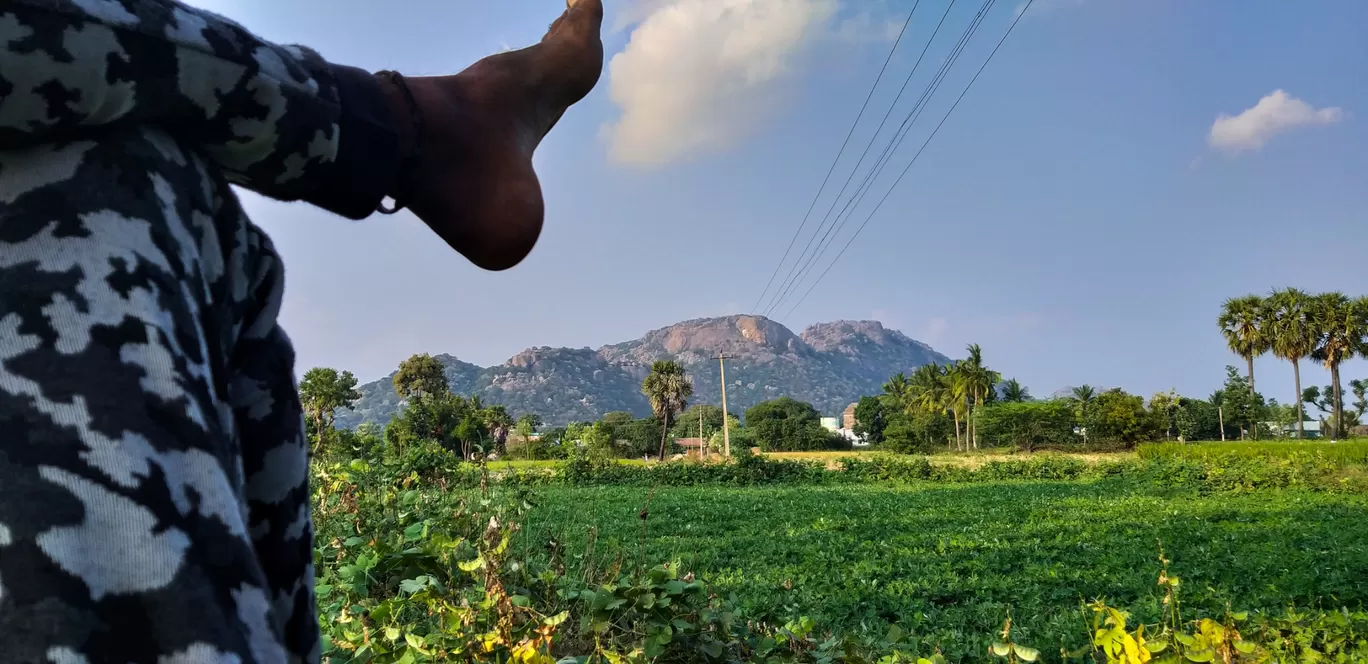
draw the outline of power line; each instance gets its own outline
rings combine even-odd
[[[960,36],[948,55],[881,152],[854,192],[832,221],[810,255],[805,251],[800,259],[801,265],[795,265],[783,284],[781,293],[772,300],[766,311],[766,315],[775,312],[795,290],[830,247],[826,240],[838,234],[848,221],[847,211],[853,212],[852,205],[857,206],[873,182],[882,172],[893,151],[900,145],[907,132],[923,110],[980,26],[996,0],[985,0],[978,11]],[[942,24],[954,4],[952,0],[941,19]],[[823,225],[838,201],[834,200],[823,221]],[[939,25],[927,44],[927,49],[940,29]],[[854,169],[846,182],[847,186],[855,174]],[[873,143],[876,137],[871,137],[870,147]]]
[[[950,0],[937,25],[902,84],[876,129],[871,135],[862,153],[823,217],[817,229],[812,234],[800,255],[765,308],[765,316],[775,309],[792,288],[795,275],[804,263],[811,260],[808,255],[818,234],[826,227],[827,231],[817,243],[820,248],[830,234],[830,228],[826,224],[836,204],[844,194],[855,174],[863,163],[871,148],[886,124],[888,119],[908,86],[955,3],[955,0]]]
[[[1029,8],[1034,0],[1027,0],[1026,6],[1019,12],[1004,35],[940,121],[897,177],[889,188],[836,256],[793,306],[786,312],[785,317],[791,314],[806,298],[839,260],[888,198],[940,129],[1002,45]]]
[[[920,1],[916,0],[886,58],[875,81],[862,105],[826,175],[820,186],[803,219],[761,294],[753,306],[752,311],[756,310],[766,294],[783,265],[806,224],[810,215],[821,195],[865,111],[895,52],[905,32]]]

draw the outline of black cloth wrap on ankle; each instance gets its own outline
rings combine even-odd
[[[323,184],[313,193],[302,198],[307,202],[344,217],[356,220],[367,218],[392,193],[398,180],[401,161],[398,121],[389,106],[386,95],[373,74],[362,69],[330,64],[331,73],[338,88],[340,105],[338,153]]]
[[[394,201],[394,206],[388,208],[383,205],[383,199],[375,209],[383,214],[393,214],[405,208],[404,198],[406,192],[402,191],[408,179],[415,171],[419,162],[424,131],[422,119],[415,99],[403,76],[395,71],[385,70],[376,74],[387,78],[400,89],[410,112],[409,120],[412,125],[412,145],[410,145],[408,154],[403,155],[398,166],[397,186],[389,195]]]

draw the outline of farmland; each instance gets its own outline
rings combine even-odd
[[[315,463],[319,607],[331,662],[510,661],[500,653],[544,653],[526,661],[659,661],[872,662],[893,652],[914,657],[887,661],[978,662],[1010,616],[1013,642],[1040,649],[1040,661],[1090,661],[1099,599],[1171,645],[1206,617],[1231,625],[1230,611],[1252,611],[1243,630],[1257,662],[1320,654],[1368,655],[1366,602],[1368,590],[1368,486],[1351,444],[1285,448],[1261,444],[1140,448],[1139,454],[998,454],[927,458],[866,455],[836,460],[810,455],[795,459],[744,455],[730,463],[619,463],[578,458],[563,462],[486,468],[411,448],[406,456]]]
[[[1363,497],[1275,491],[1204,496],[1124,487],[1114,482],[1007,483],[944,487],[875,485],[765,488],[682,487],[654,490],[618,487],[550,488],[527,518],[524,545],[539,548],[555,536],[573,556],[587,550],[589,533],[597,532],[596,550],[605,558],[670,560],[708,580],[720,594],[733,596],[750,617],[772,620],[807,614],[832,627],[854,629],[868,623],[895,622],[926,643],[939,645],[953,659],[977,653],[1010,609],[1021,641],[1056,651],[1087,645],[1080,602],[1103,597],[1149,623],[1159,620],[1161,593],[1157,587],[1159,541],[1183,582],[1185,607],[1207,614],[1220,614],[1226,606],[1269,611],[1330,603],[1358,606],[1368,594],[1368,502]],[[645,540],[638,514],[650,494]]]

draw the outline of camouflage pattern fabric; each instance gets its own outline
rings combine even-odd
[[[5,0],[0,3],[0,661],[71,663],[316,662],[320,653],[314,599],[306,444],[289,340],[276,322],[283,289],[283,268],[267,237],[246,219],[229,182],[279,198],[302,198],[325,182],[339,148],[339,94],[328,65],[307,49],[270,45],[225,19],[166,0]]]

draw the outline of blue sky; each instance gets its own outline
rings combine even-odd
[[[953,356],[971,341],[982,344],[987,362],[1041,395],[1084,382],[1149,394],[1167,388],[1202,397],[1218,386],[1230,357],[1214,323],[1223,298],[1285,286],[1368,294],[1368,150],[1368,39],[1368,4],[1352,0],[1305,3],[1248,3],[1231,0],[1036,0],[1002,49],[844,257],[792,314],[778,318],[792,329],[839,318],[876,318]],[[445,352],[488,366],[532,345],[599,346],[686,318],[749,312],[802,219],[912,3],[901,0],[631,0],[609,3],[605,37],[610,64],[597,90],[567,114],[536,155],[548,206],[546,231],[532,256],[509,272],[486,273],[465,262],[408,214],[349,222],[309,208],[243,195],[252,217],[272,234],[289,267],[284,321],[298,348],[299,370],[329,364],[374,380],[413,352]],[[415,74],[450,73],[489,53],[534,42],[560,9],[555,0],[493,2],[317,0],[197,0],[272,40],[311,45],[335,62]],[[1014,17],[1012,0],[997,4],[825,260],[830,260],[934,126]],[[841,183],[950,0],[923,0],[834,178]],[[957,1],[893,118],[898,121],[932,76],[979,4]],[[1258,364],[1261,391],[1285,402],[1292,396],[1291,367],[1270,357]],[[1303,384],[1325,384],[1327,372],[1306,362]],[[1368,377],[1368,363],[1355,361],[1345,378]]]

